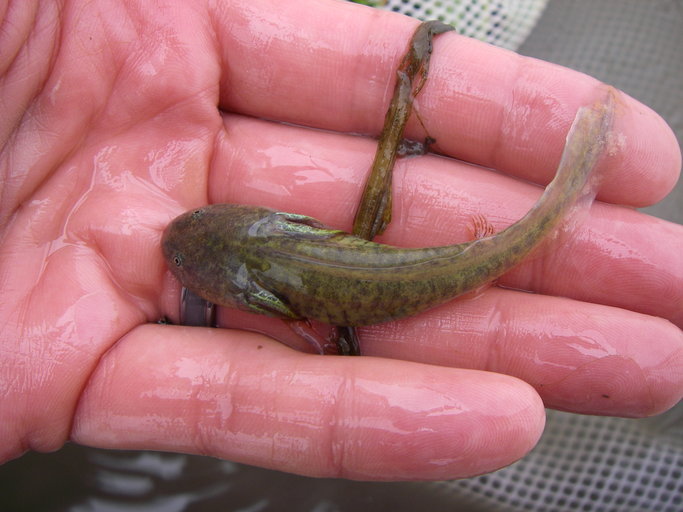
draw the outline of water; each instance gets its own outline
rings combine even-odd
[[[449,493],[443,493],[429,483],[372,483],[302,477],[233,463],[207,457],[168,453],[104,450],[68,445],[53,454],[30,453],[0,467],[0,510],[16,512],[147,512],[214,511],[265,512],[286,511],[335,512],[375,510],[412,511],[418,509],[455,511],[454,504],[461,501]],[[478,510],[468,505],[467,510]]]

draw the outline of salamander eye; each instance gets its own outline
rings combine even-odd
[[[183,263],[183,256],[180,254],[176,254],[173,258],[173,260],[174,264],[178,267],[181,267]]]

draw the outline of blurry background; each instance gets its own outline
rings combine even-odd
[[[363,483],[299,477],[203,457],[161,453],[96,450],[69,445],[54,454],[30,454],[0,467],[0,511],[166,511],[269,511],[292,510],[319,512],[371,510],[467,510],[625,512],[659,511],[676,512],[683,510],[683,409],[681,403],[670,412],[654,419],[632,420],[573,415],[549,411],[547,429],[538,446],[524,460],[495,473],[461,481],[433,483]],[[683,0],[633,0],[513,1],[441,0],[427,1],[389,0],[383,8],[432,19],[439,16],[462,32],[532,56],[586,72],[621,89],[654,109],[668,121],[682,143],[683,133]],[[646,209],[648,213],[683,224],[683,185],[679,184],[673,193],[661,203]]]

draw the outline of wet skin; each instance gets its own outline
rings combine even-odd
[[[427,80],[430,59],[432,51],[432,40],[435,35],[454,30],[452,26],[436,21],[430,21],[419,24],[396,71],[396,80],[393,96],[386,114],[383,128],[381,132],[376,153],[354,220],[352,235],[369,240],[382,233],[391,221],[392,172],[399,148],[403,141],[403,136],[407,122],[411,114],[413,101],[419,93]],[[415,78],[419,73],[419,81],[415,84]]]
[[[434,20],[420,23],[411,37],[407,50],[397,68],[393,96],[386,113],[375,156],[355,216],[351,234],[370,241],[378,234],[382,233],[391,221],[392,209],[392,179],[394,164],[399,152],[424,154],[428,142],[434,140],[427,134],[424,144],[403,139],[404,130],[411,115],[414,99],[422,89],[427,80],[430,60],[433,48],[432,41],[435,35],[454,30],[452,26]],[[338,326],[332,337],[339,355],[361,355],[360,341],[355,327],[348,326]],[[321,354],[327,351],[327,340],[321,340],[315,334],[311,337],[307,334],[311,332],[303,323],[300,332]]]
[[[424,144],[402,139],[405,128],[412,111],[413,101],[426,83],[433,46],[432,41],[435,35],[454,30],[452,26],[433,20],[418,25],[397,68],[393,96],[385,116],[384,124],[378,142],[377,149],[354,220],[352,235],[371,241],[377,234],[382,233],[391,220],[392,174],[395,161],[399,154],[424,154],[426,147],[433,139],[427,135]],[[360,342],[354,326],[339,326],[327,336],[322,336],[305,320],[289,323],[290,327],[322,354],[333,353],[344,355],[361,355]],[[183,307],[187,304],[186,300],[202,301],[205,306],[200,309],[199,321],[180,312],[184,325],[213,325],[211,318],[207,321],[205,313],[214,311],[213,303],[204,300],[185,288],[186,299],[182,301]]]
[[[569,133],[564,152],[555,177],[536,204],[524,218],[497,234],[465,243],[433,248],[405,249],[374,243],[328,227],[309,217],[252,206],[224,204],[211,205],[184,213],[169,224],[163,235],[162,248],[169,267],[182,284],[198,295],[217,304],[288,319],[313,319],[334,325],[350,326],[369,325],[413,315],[450,300],[495,279],[519,263],[550,233],[559,225],[580,197],[602,153],[612,122],[614,101],[609,91],[601,103],[580,109]]]

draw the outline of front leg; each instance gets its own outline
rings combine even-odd
[[[300,320],[303,318],[294,311],[281,299],[254,280],[250,280],[245,288],[242,302],[245,304],[250,311],[268,316],[277,317],[292,320]]]

